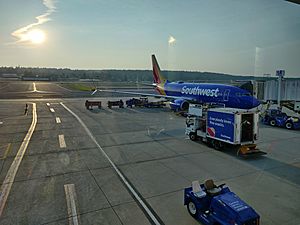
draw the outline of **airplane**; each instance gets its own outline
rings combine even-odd
[[[171,82],[166,79],[162,74],[158,63],[154,54],[152,56],[153,75],[154,83],[150,86],[154,86],[158,94],[152,94],[122,91],[110,90],[100,90],[96,89],[92,94],[93,94],[97,91],[130,94],[142,96],[149,96],[159,98],[164,98],[170,101],[170,106],[172,110],[177,111],[184,110],[188,109],[190,103],[197,104],[217,104],[225,106],[230,108],[251,109],[256,107],[260,105],[259,100],[252,96],[250,92],[244,89],[234,86],[222,84],[204,83],[188,83],[180,81],[175,82]]]

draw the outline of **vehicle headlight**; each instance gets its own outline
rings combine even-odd
[[[292,117],[293,122],[298,122],[299,120],[300,119],[296,117]]]

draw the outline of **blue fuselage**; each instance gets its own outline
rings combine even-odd
[[[246,109],[250,109],[258,106],[260,103],[255,97],[251,96],[250,92],[240,88],[233,86],[222,84],[200,83],[195,83],[173,82],[166,82],[160,91],[164,91],[167,96],[173,96],[182,97],[182,99],[192,100],[198,103],[212,103],[223,104],[227,107],[236,108]]]

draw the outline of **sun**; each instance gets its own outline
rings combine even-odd
[[[41,30],[37,29],[36,29],[29,31],[26,35],[28,40],[32,42],[34,44],[40,44],[44,42],[46,38],[45,32]]]

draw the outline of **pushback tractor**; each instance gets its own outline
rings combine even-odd
[[[189,107],[189,111],[186,120],[186,127],[185,134],[193,141],[200,139],[217,150],[222,150],[225,145],[237,146],[237,154],[242,156],[267,154],[257,149],[258,131],[259,114],[256,112],[243,109],[227,108],[218,107],[214,108],[209,106],[205,107],[201,105],[195,105],[191,104]]]
[[[197,220],[206,225],[259,225],[260,221],[260,217],[258,213],[250,206],[242,200],[234,193],[224,184],[218,185],[218,186],[214,184],[213,180],[207,180],[202,184],[200,186],[199,181],[192,181],[192,187],[184,188],[184,205],[186,205],[188,212],[192,216]]]

